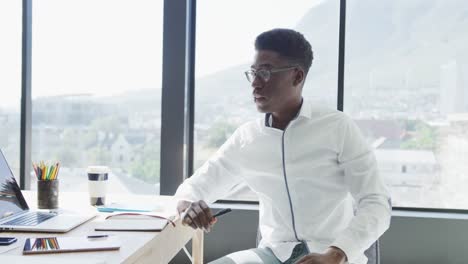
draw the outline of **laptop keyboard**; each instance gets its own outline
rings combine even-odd
[[[45,213],[36,212],[32,212],[22,216],[5,223],[4,224],[4,225],[25,226],[33,226],[37,225],[50,218],[56,216],[55,214]]]

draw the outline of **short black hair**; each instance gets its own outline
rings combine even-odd
[[[307,74],[312,63],[313,57],[313,52],[310,44],[301,33],[291,29],[277,28],[262,33],[258,35],[255,41],[255,50],[268,50],[277,52],[281,56],[302,67],[306,74]]]

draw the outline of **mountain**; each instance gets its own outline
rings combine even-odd
[[[355,0],[347,1],[345,67],[345,100],[361,101],[368,102],[382,100],[373,96],[375,91],[382,93],[389,106],[401,103],[410,104],[416,100],[418,96],[431,96],[431,102],[421,102],[427,104],[435,104],[428,109],[435,108],[440,94],[440,84],[441,68],[448,64],[468,65],[468,35],[465,31],[468,27],[468,5],[465,0]],[[304,90],[305,96],[324,100],[331,106],[335,105],[337,84],[339,19],[339,0],[326,0],[309,9],[296,25],[295,29],[301,32],[311,42],[314,53],[314,60]],[[250,84],[245,80],[244,71],[250,67],[247,63],[225,69],[213,74],[196,79],[196,121],[212,122],[213,113],[222,118],[240,112],[247,116],[255,113]],[[160,90],[146,91],[143,99],[140,92],[126,94],[124,100],[130,100],[132,105],[145,108],[160,102]],[[120,100],[116,99],[118,104],[129,104]]]
[[[463,0],[354,0],[348,1],[346,28],[345,87],[349,93],[358,98],[369,93],[369,88],[395,93],[399,90],[407,92],[415,91],[429,91],[433,93],[439,91],[441,67],[454,60],[461,64],[468,64],[468,35],[466,30],[468,26],[468,4]],[[300,20],[295,29],[303,33],[312,45],[315,58],[303,93],[319,98],[336,97],[338,51],[339,1],[328,0],[310,9]],[[212,106],[208,102],[219,101],[238,101],[246,104],[252,98],[243,89],[250,89],[242,73],[249,65],[240,65],[197,80],[196,85],[198,111],[209,113]]]

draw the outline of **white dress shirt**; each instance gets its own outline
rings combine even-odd
[[[262,239],[258,247],[269,247],[282,262],[289,258],[295,245],[299,243],[297,239],[306,241],[311,252],[323,253],[331,246],[336,246],[346,253],[349,263],[360,264],[368,263],[364,253],[389,227],[391,215],[391,205],[389,193],[378,171],[375,157],[372,150],[365,141],[355,123],[346,115],[338,111],[314,106],[303,100],[301,110],[284,131],[270,127],[263,118],[242,125],[205,164],[179,186],[175,196],[179,199],[184,199],[193,201],[202,200],[212,203],[221,198],[235,185],[244,182],[259,196],[259,225]],[[289,190],[289,200],[286,182]]]

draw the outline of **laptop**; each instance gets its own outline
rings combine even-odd
[[[66,213],[44,212],[29,210],[27,203],[1,150],[0,151],[0,231],[16,231],[43,232],[64,233],[82,224],[96,216],[98,214],[84,215]]]

